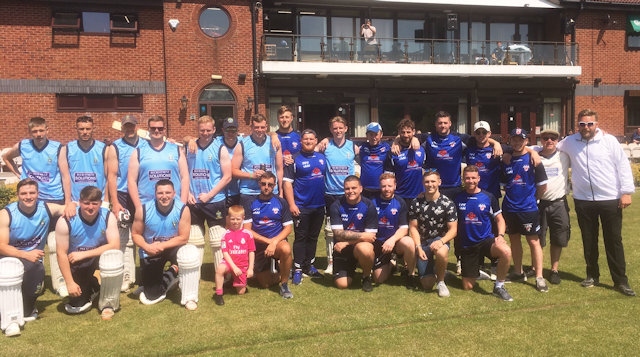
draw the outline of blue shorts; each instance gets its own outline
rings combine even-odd
[[[442,239],[438,236],[437,238],[429,239],[425,241],[421,241],[421,246],[427,257],[427,260],[423,260],[418,256],[417,262],[418,274],[420,278],[431,275],[435,275],[435,261],[433,253],[429,247],[434,241]],[[445,245],[450,249],[450,243],[446,242]]]

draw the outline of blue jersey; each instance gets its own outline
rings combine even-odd
[[[226,196],[236,196],[240,194],[239,188],[239,184],[238,180],[232,177],[231,180],[225,189]],[[228,146],[224,141],[224,136],[220,136],[213,139],[217,142],[222,146],[224,145],[227,149],[229,156],[230,160],[232,159],[234,151],[237,145],[233,146]]]
[[[9,245],[14,247],[19,250],[27,251],[31,251],[35,249],[43,250],[47,239],[48,231],[51,218],[51,214],[43,200],[38,200],[35,211],[28,215],[21,211],[18,202],[11,203],[5,207],[9,217]]]
[[[327,172],[325,178],[325,185],[326,193],[330,195],[340,195],[344,194],[344,179],[350,175],[353,175],[355,171],[355,167],[354,163],[355,155],[354,143],[350,140],[345,140],[342,146],[336,146],[332,138],[330,140],[324,152],[327,164]]]
[[[160,242],[167,241],[177,236],[178,234],[180,219],[183,211],[186,207],[179,199],[175,198],[171,208],[167,214],[161,213],[157,208],[156,202],[155,200],[148,202],[143,205],[143,216],[144,228],[143,237],[147,243]],[[143,249],[139,249],[139,255],[141,259],[148,257],[147,253]]]
[[[102,191],[104,200],[106,189],[106,175],[104,167],[106,146],[104,143],[94,140],[93,144],[86,150],[82,149],[78,144],[77,140],[67,143],[67,158],[71,180],[71,197],[73,201],[78,201],[82,189],[87,186],[96,186]]]
[[[398,155],[390,155],[385,164],[385,171],[394,173],[396,177],[397,187],[395,194],[400,197],[407,199],[412,199],[425,190],[422,182],[423,166],[425,162],[425,150],[421,147],[417,150],[407,148],[403,148]]]
[[[309,153],[302,151],[294,156],[294,163],[285,167],[284,180],[292,183],[295,204],[299,207],[301,211],[323,207],[325,206],[324,194],[325,192],[325,176],[327,166],[325,157],[322,153],[313,152]]]
[[[202,193],[209,193],[221,179],[223,175],[220,162],[220,155],[223,147],[221,141],[213,140],[205,147],[201,147],[199,141],[196,141],[197,145],[197,149],[195,153],[187,152],[187,158],[190,180],[190,191],[199,203],[198,196]],[[226,199],[225,190],[221,190],[206,203],[220,202]]]
[[[289,133],[284,133],[279,131],[275,131],[281,143],[282,152],[283,156],[286,155],[294,155],[299,152],[300,152],[301,148],[301,139],[300,135],[297,131],[293,131]]]
[[[242,146],[243,156],[243,160],[240,167],[243,172],[251,173],[255,170],[260,169],[261,165],[264,165],[264,170],[276,174],[276,165],[275,160],[276,154],[272,146],[271,139],[267,134],[264,142],[261,145],[254,141],[252,136],[245,137],[240,143]],[[252,178],[250,179],[239,179],[239,185],[240,193],[243,194],[256,195],[260,194],[260,189],[258,180]],[[278,195],[277,181],[273,192]]]
[[[390,145],[386,142],[382,142],[375,146],[371,146],[367,141],[360,146],[359,157],[360,155],[361,175],[360,175],[363,188],[371,190],[379,190],[380,187],[379,180],[380,175],[384,172],[384,164],[387,158],[390,154]]]
[[[93,222],[88,222],[81,216],[80,207],[76,208],[76,215],[66,220],[69,231],[69,245],[68,252],[85,251],[94,249],[103,245],[107,244],[106,231],[110,212],[108,208],[101,207],[98,214]]]
[[[118,163],[118,168],[116,182],[118,192],[123,192],[128,193],[128,188],[127,183],[129,162],[132,154],[136,149],[142,146],[148,145],[147,141],[138,137],[136,141],[132,144],[121,138],[114,141],[112,145],[114,146]]]
[[[500,184],[501,170],[501,163],[500,158],[493,156],[493,148],[490,146],[484,148],[480,148],[474,145],[467,148],[465,158],[467,165],[474,165],[478,168],[480,179],[478,187],[491,193],[497,198],[501,198]]]
[[[353,205],[347,203],[345,198],[341,197],[332,204],[330,208],[330,220],[332,229],[346,230],[358,232],[368,232],[377,233],[378,227],[378,217],[375,205],[369,199],[362,197],[360,202]]]
[[[29,178],[38,182],[39,194],[40,199],[51,201],[54,200],[64,200],[64,195],[61,177],[58,164],[59,153],[62,147],[60,143],[56,141],[47,140],[43,148],[38,149],[33,145],[33,141],[29,139],[25,139],[19,143],[18,150],[22,159],[22,168],[21,179]]]
[[[390,200],[385,200],[378,196],[374,198],[373,202],[376,208],[378,217],[378,231],[376,236],[378,240],[383,242],[395,234],[398,229],[403,228],[408,228],[408,223],[407,216],[408,210],[405,202],[403,199],[399,200],[394,197]]]
[[[139,194],[139,198],[142,204],[155,200],[155,184],[162,179],[166,179],[172,181],[176,193],[180,196],[181,188],[181,184],[178,160],[180,156],[179,147],[175,144],[166,141],[161,148],[157,150],[150,145],[145,145],[137,148],[139,167],[138,177],[137,181]]]
[[[426,138],[424,145],[427,157],[427,162],[426,167],[430,169],[436,169],[439,173],[442,181],[441,188],[461,187],[461,168],[463,152],[466,146],[461,136],[456,134],[449,134],[443,137],[435,133],[433,133]]]
[[[457,236],[458,242],[464,249],[475,245],[486,239],[494,237],[492,226],[495,216],[501,213],[497,199],[489,192],[482,190],[480,192],[471,194],[464,191],[457,194],[454,199],[458,212],[458,229]]]
[[[542,164],[535,168],[531,162],[531,158],[529,152],[521,156],[513,156],[509,165],[504,165],[503,171],[505,186],[505,196],[503,200],[503,210],[506,212],[533,212],[538,211],[536,195],[536,186],[546,184],[547,178],[545,170]]]
[[[247,207],[245,207],[245,212],[250,213],[244,223],[251,223],[253,231],[267,238],[273,238],[283,231],[284,226],[291,225],[293,222],[289,207],[285,200],[275,195],[268,200],[263,200],[257,198]]]

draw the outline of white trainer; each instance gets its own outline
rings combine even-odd
[[[450,294],[449,290],[443,280],[437,283],[438,296],[441,297],[449,297],[450,295]]]
[[[5,335],[9,337],[18,336],[22,333],[18,324],[18,323],[13,322],[15,323],[8,324],[10,325],[5,329]]]

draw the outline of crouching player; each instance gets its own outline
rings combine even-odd
[[[65,307],[66,312],[70,314],[78,314],[90,310],[95,297],[99,294],[99,307],[103,319],[109,320],[119,308],[119,298],[124,270],[123,254],[120,250],[120,241],[116,218],[107,208],[101,207],[103,194],[96,186],[86,186],[80,191],[79,200],[79,206],[74,216],[69,218],[60,217],[56,225],[57,249],[57,260],[66,283],[70,298]],[[93,273],[100,268],[101,285]]]
[[[465,190],[456,195],[454,200],[458,210],[458,235],[461,260],[462,283],[464,291],[473,289],[478,274],[480,258],[487,257],[491,259],[498,258],[497,277],[493,291],[494,295],[506,301],[512,301],[513,299],[503,286],[505,281],[511,258],[511,250],[504,238],[506,225],[497,200],[492,194],[479,188],[478,183],[480,179],[478,167],[474,165],[468,165],[463,171],[463,178]],[[496,225],[498,234],[494,237],[492,227],[492,220]]]
[[[197,310],[199,280],[201,263],[199,250],[194,245],[186,244],[189,238],[191,220],[189,212],[181,201],[175,197],[175,190],[172,181],[164,179],[157,182],[155,186],[155,199],[144,204],[141,210],[137,210],[132,229],[132,239],[139,249],[141,272],[142,291],[139,297],[141,303],[148,305],[159,303],[166,298],[166,294],[179,282],[181,291],[181,304],[188,310]],[[171,265],[165,270],[165,266],[168,261]]]
[[[375,255],[373,276],[376,283],[379,284],[383,282],[390,276],[392,267],[391,259],[394,252],[403,257],[408,271],[407,280],[407,288],[414,288],[415,282],[413,273],[415,269],[416,261],[414,241],[408,234],[408,220],[407,218],[408,210],[404,199],[397,199],[395,196],[396,182],[395,175],[391,173],[384,173],[379,177],[380,191],[378,196],[372,199],[378,213],[378,230],[374,246]]]
[[[39,192],[37,181],[27,178],[20,181],[17,186],[18,201],[10,204],[0,211],[0,326],[7,336],[16,336],[21,333],[20,328],[26,322],[35,320],[39,314],[35,304],[40,288],[43,284],[45,273],[43,262],[44,251],[49,225],[52,215],[63,215],[64,205],[48,203],[38,199]]]
[[[233,285],[240,296],[247,291],[247,279],[253,277],[253,271],[256,249],[254,239],[251,232],[243,227],[243,222],[245,214],[244,207],[237,205],[229,207],[227,216],[228,228],[221,243],[221,248],[223,256],[223,260],[215,269],[216,273],[215,280],[216,285],[213,299],[217,305],[224,305],[223,292],[223,286],[226,275],[233,276]]]

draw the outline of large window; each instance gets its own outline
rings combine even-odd
[[[130,13],[111,14],[107,12],[54,12],[52,18],[51,25],[54,30],[62,30],[81,31],[85,33],[98,33],[125,32],[136,32],[138,29],[138,24],[137,15]]]
[[[627,49],[640,50],[640,15],[629,15],[628,19],[627,28]]]
[[[142,95],[138,94],[118,94],[114,95],[110,94],[57,94],[57,109],[61,111],[83,111],[87,110],[96,111],[142,111],[143,105]]]
[[[230,22],[229,15],[223,10],[219,8],[215,7],[209,7],[204,10],[201,14],[199,18],[199,24],[201,29],[207,36],[211,37],[216,38],[220,37],[224,35],[228,32],[230,26]]]
[[[215,119],[217,133],[222,133],[222,120],[229,117],[236,118],[237,120],[236,98],[232,91],[227,86],[219,84],[212,84],[205,88],[199,96],[199,112],[200,116],[209,115]]]
[[[624,100],[626,112],[626,128],[625,132],[630,132],[634,130],[638,127],[640,127],[640,91],[626,91]]]

